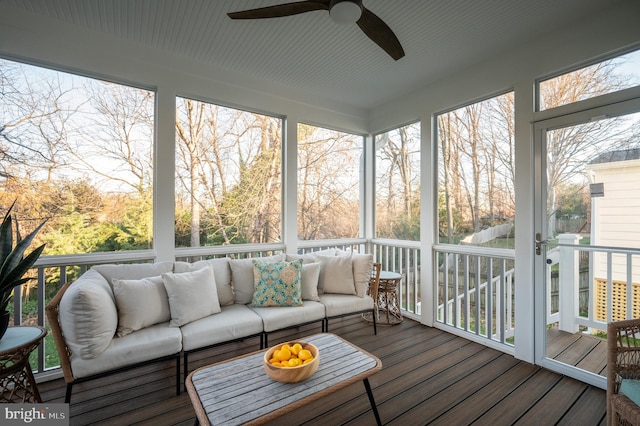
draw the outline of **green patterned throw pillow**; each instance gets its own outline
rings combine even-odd
[[[290,262],[283,261],[273,262],[264,262],[257,260],[253,260],[253,267],[255,288],[251,306],[256,307],[289,306],[303,306],[302,299],[301,281],[302,259]]]

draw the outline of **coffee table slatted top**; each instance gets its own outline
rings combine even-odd
[[[259,424],[273,419],[346,386],[365,379],[380,370],[382,366],[379,359],[358,347],[333,334],[322,333],[301,338],[295,341],[311,343],[318,347],[320,355],[319,366],[315,374],[300,383],[283,383],[275,381],[266,375],[263,366],[264,350],[197,369],[187,378],[187,387],[199,420],[203,424],[227,425],[240,424]]]

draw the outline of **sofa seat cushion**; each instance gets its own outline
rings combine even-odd
[[[263,322],[264,331],[269,332],[309,322],[319,321],[325,318],[325,308],[321,303],[313,301],[304,301],[303,306],[285,307],[252,307],[251,309],[261,317]]]
[[[68,347],[75,357],[92,360],[99,356],[109,345],[115,334],[118,324],[118,316],[114,296],[110,286],[102,275],[94,270],[89,270],[70,286],[60,301],[59,310],[59,322]]]
[[[374,305],[373,297],[366,295],[363,298],[357,295],[335,294],[325,294],[320,295],[320,301],[325,307],[327,317],[339,316],[351,313],[373,309]]]
[[[183,350],[189,351],[261,333],[263,329],[262,319],[253,311],[248,306],[241,304],[234,304],[227,306],[223,306],[220,313],[203,318],[192,322],[181,327],[183,338]]]
[[[619,390],[619,393],[625,395],[632,401],[636,404],[640,406],[640,380],[632,379],[622,379]]]
[[[108,346],[98,357],[89,360],[73,355],[71,359],[71,366],[75,378],[81,378],[151,360],[170,355],[177,354],[181,349],[182,336],[179,328],[171,327],[167,323],[157,324],[134,332],[123,337],[113,338]]]

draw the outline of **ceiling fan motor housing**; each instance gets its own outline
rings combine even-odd
[[[331,18],[336,22],[342,24],[351,24],[357,22],[361,17],[363,8],[362,4],[362,0],[330,0],[329,13]]]

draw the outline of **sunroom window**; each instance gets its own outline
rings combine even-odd
[[[282,119],[186,98],[178,97],[176,103],[176,176],[175,183],[176,205],[176,247],[191,247],[247,243],[252,244],[277,242],[281,240],[281,193]]]
[[[440,243],[465,244],[509,248],[513,248],[515,205],[514,184],[515,180],[514,133],[514,94],[511,92],[438,115],[438,239]]]
[[[59,255],[148,249],[152,248],[153,238],[152,190],[155,92],[147,90],[0,59],[0,205],[6,208],[17,199],[16,210],[23,235],[45,217],[48,221],[38,237],[46,246],[44,255]]]
[[[360,236],[360,180],[363,163],[363,136],[351,134],[300,123],[297,130],[298,140],[298,240],[307,240],[353,238]]]
[[[538,94],[539,110],[544,110],[588,99],[640,85],[640,49],[632,52],[567,73],[540,82],[538,86]]]
[[[375,140],[376,198],[375,214],[376,220],[376,237],[381,238],[387,238],[414,241],[419,241],[420,237],[420,123],[413,123],[376,136]]]

